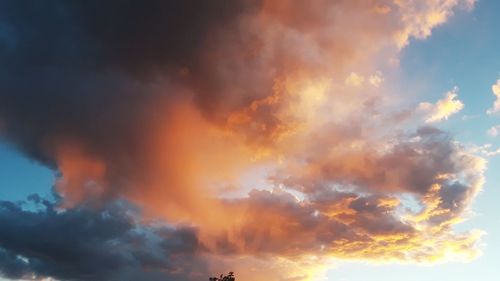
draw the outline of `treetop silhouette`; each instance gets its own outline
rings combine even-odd
[[[220,277],[211,277],[210,276],[209,281],[235,281],[234,272],[229,272],[229,274],[224,276],[225,275],[221,274]]]

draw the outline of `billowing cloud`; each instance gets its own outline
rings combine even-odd
[[[88,1],[35,4],[0,2],[0,118],[3,138],[29,157],[52,168],[58,175],[54,190],[62,200],[34,212],[4,201],[0,212],[5,236],[0,236],[0,269],[6,276],[48,276],[64,280],[158,280],[192,280],[211,271],[245,270],[257,265],[265,268],[265,276],[286,280],[314,280],[313,270],[320,270],[322,261],[331,257],[351,259],[421,262],[474,258],[478,253],[479,231],[456,232],[454,226],[468,215],[470,203],[482,187],[485,161],[465,149],[444,132],[430,127],[404,127],[394,117],[400,110],[393,93],[384,93],[382,72],[411,38],[425,38],[460,7],[470,7],[472,1],[447,0],[411,1],[230,1],[176,1]],[[435,104],[421,104],[429,122],[443,120],[463,107],[454,90]],[[140,218],[132,217],[125,210],[134,206],[141,210]],[[249,272],[241,280],[262,280],[263,276]],[[50,240],[60,228],[66,239]],[[126,200],[127,206],[115,207],[116,200]],[[53,243],[47,249],[41,241]],[[42,239],[33,241],[33,232]],[[367,82],[372,87],[358,87]]]
[[[36,211],[24,209],[22,205],[6,201],[0,202],[0,268],[5,277],[14,279],[39,280],[45,277],[51,277],[60,280],[195,280],[204,279],[208,273],[206,262],[199,257],[198,253],[203,251],[194,229],[187,228],[175,228],[167,226],[145,227],[137,223],[129,208],[121,204],[113,204],[99,210],[92,210],[83,206],[66,210],[58,210],[53,203],[34,195],[30,198],[35,204]],[[193,267],[186,267],[187,263]]]
[[[480,189],[483,183],[484,160],[469,153],[466,149],[455,143],[444,133],[436,129],[422,127],[416,134],[394,140],[392,144],[357,141],[357,146],[335,146],[328,150],[316,149],[316,154],[307,154],[307,160],[300,159],[295,163],[290,163],[273,178],[283,186],[301,193],[304,198],[296,205],[309,208],[304,215],[295,217],[332,223],[329,227],[319,226],[325,233],[314,238],[329,237],[324,241],[313,243],[314,247],[322,245],[339,256],[358,258],[371,255],[375,252],[385,254],[384,259],[418,260],[433,259],[442,255],[465,254],[467,259],[475,255],[474,251],[453,253],[454,246],[464,243],[474,243],[469,237],[451,233],[451,226],[461,219],[467,210],[468,206]],[[420,206],[413,211],[403,202],[406,195],[412,197]],[[347,239],[359,248],[343,248],[352,244],[335,243],[336,239]],[[392,237],[394,248],[389,247],[381,237]],[[420,239],[426,239],[435,248],[419,247],[427,243],[416,242]],[[425,233],[435,233],[431,236],[444,241],[433,243]],[[302,223],[290,223],[291,218],[286,218],[283,223],[296,226]],[[304,223],[304,228],[310,229],[315,223]],[[382,243],[379,250],[374,242],[380,240]],[[300,241],[309,241],[305,237],[299,237]],[[313,233],[321,233],[321,230],[312,230]],[[329,245],[326,241],[331,241],[333,245]],[[279,204],[268,204],[275,207]],[[280,213],[273,209],[272,213]],[[367,247],[374,251],[366,251]]]
[[[495,101],[492,108],[491,108],[487,110],[487,114],[493,114],[498,112],[499,110],[500,112],[500,79],[498,79],[496,83],[491,87],[493,93],[495,97]]]
[[[418,110],[424,112],[425,117],[425,121],[428,123],[438,122],[443,120],[447,120],[450,116],[462,110],[464,106],[463,102],[457,99],[458,95],[458,89],[456,86],[454,89],[446,93],[444,98],[438,101],[434,104],[429,103],[425,102],[419,104]]]

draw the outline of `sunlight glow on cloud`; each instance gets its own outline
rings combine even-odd
[[[425,122],[432,123],[447,120],[451,115],[455,114],[460,111],[464,108],[463,102],[457,99],[458,95],[458,89],[456,86],[454,89],[446,93],[444,99],[438,100],[435,104],[427,103],[420,103],[418,109],[426,114]]]
[[[473,9],[476,0],[430,0],[416,1],[394,0],[396,4],[402,12],[402,20],[405,24],[403,29],[396,33],[396,40],[399,47],[403,47],[407,45],[411,36],[419,39],[424,39],[430,36],[433,28],[447,21],[448,18],[453,15],[453,9],[457,6],[467,9]]]

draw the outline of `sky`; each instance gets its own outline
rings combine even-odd
[[[147,280],[205,280],[220,273],[235,271],[237,281],[271,280],[282,281],[441,280],[499,280],[500,216],[496,210],[500,162],[500,77],[498,0],[454,0],[280,1],[254,0],[222,1],[58,1],[34,2],[0,0],[0,280]]]

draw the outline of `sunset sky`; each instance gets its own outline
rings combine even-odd
[[[186,0],[32,1],[0,0],[0,280],[91,281],[97,280],[194,281],[234,270],[237,281],[261,281],[470,280],[497,281],[500,277],[500,213],[498,209],[500,170],[500,1],[490,0]]]

